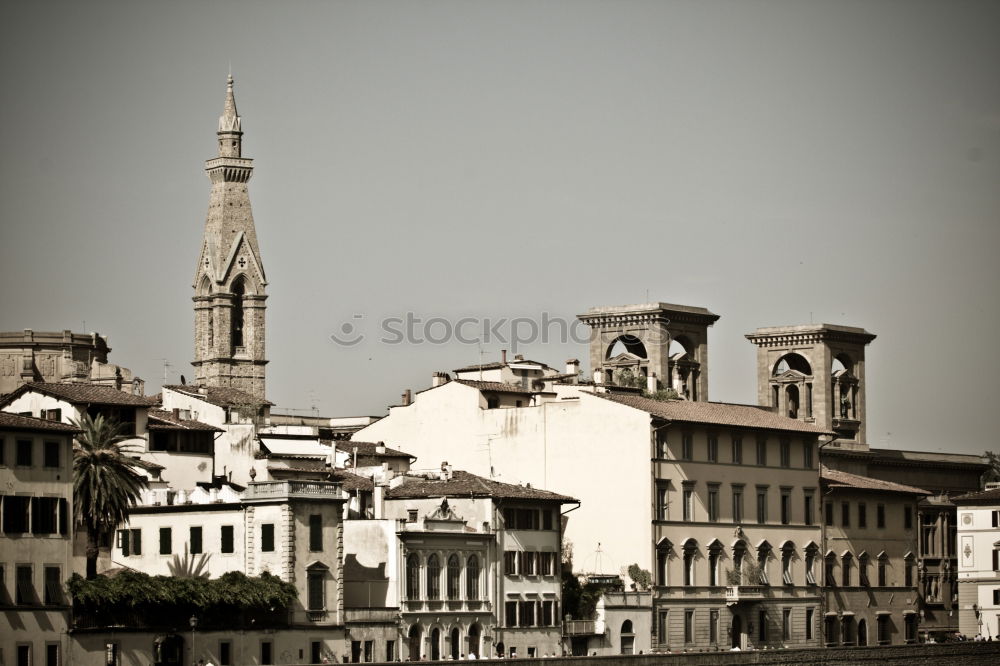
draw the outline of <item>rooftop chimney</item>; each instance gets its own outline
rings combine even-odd
[[[453,467],[447,461],[443,461],[441,465],[441,480],[451,480],[453,477]]]
[[[180,420],[180,409],[176,407],[172,409],[173,418],[179,420]]]
[[[411,404],[412,400],[412,393],[410,389],[406,389],[402,395],[402,405],[407,406]]]
[[[432,375],[432,387],[437,387],[442,385],[450,381],[450,375],[446,372],[434,372]]]
[[[578,375],[580,368],[580,361],[575,358],[571,358],[566,361],[566,366],[565,373],[567,374]]]
[[[383,441],[378,441],[375,448],[376,453],[381,454],[385,454],[386,452],[386,447]]]
[[[502,348],[501,353],[501,362],[506,365],[507,361],[507,350]]]
[[[514,360],[517,361],[522,361],[524,360],[524,356],[521,354],[517,354],[514,356]]]

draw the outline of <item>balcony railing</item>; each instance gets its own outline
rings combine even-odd
[[[595,635],[603,632],[598,632],[597,623],[595,620],[565,620],[563,623],[563,636],[576,636]]]
[[[267,500],[290,497],[337,499],[342,497],[341,486],[338,482],[283,480],[277,481],[253,482],[248,485],[243,498],[245,500]]]
[[[491,612],[491,602],[487,600],[438,600],[406,600],[402,601],[403,609],[407,612],[441,611],[446,609],[449,612]]]
[[[752,586],[740,585],[738,586],[730,586],[726,588],[726,603],[730,605],[738,603],[742,601],[756,601],[764,598],[765,586]]]

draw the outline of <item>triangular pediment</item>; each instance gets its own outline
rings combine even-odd
[[[647,360],[629,352],[623,352],[605,362],[608,365],[635,365],[639,362]]]
[[[811,377],[799,371],[793,369],[789,369],[774,378],[779,381],[799,381]]]

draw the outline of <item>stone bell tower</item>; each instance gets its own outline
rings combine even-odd
[[[261,400],[265,398],[265,325],[266,278],[261,260],[247,187],[253,169],[252,160],[243,157],[241,119],[237,112],[233,89],[233,77],[228,78],[224,109],[218,128],[218,156],[206,161],[206,171],[212,184],[200,258],[194,279],[195,341],[195,378],[200,385],[238,388]]]
[[[812,423],[835,433],[844,444],[866,445],[865,347],[877,337],[861,328],[826,324],[759,328],[745,337],[758,347],[757,365],[758,404],[770,407],[782,415]]]
[[[591,308],[577,318],[591,328],[590,345],[590,367],[595,379],[601,383],[614,384],[619,373],[626,369],[642,378],[643,388],[652,389],[672,388],[689,400],[708,401],[708,344],[707,329],[720,317],[704,308],[658,303]],[[623,350],[616,352],[619,342]]]

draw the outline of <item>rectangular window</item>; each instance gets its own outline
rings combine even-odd
[[[17,440],[16,445],[16,453],[15,462],[16,466],[29,467],[33,464],[32,448],[33,442],[30,440]]]
[[[320,514],[311,514],[309,517],[309,549],[313,552],[321,552],[323,549],[322,526],[322,518]]]
[[[825,568],[824,573],[825,585],[828,587],[833,587],[836,585],[835,574],[835,559],[832,555],[825,558],[824,564]]]
[[[224,640],[219,642],[219,660],[220,666],[232,666],[232,641]]]
[[[845,500],[842,504],[842,518],[841,523],[843,527],[850,527],[850,503]]]
[[[804,525],[813,525],[814,523],[813,509],[814,503],[814,491],[810,490],[804,490]]]
[[[117,531],[116,536],[116,547],[120,549],[123,557],[127,557],[131,555],[130,542],[130,535],[129,530],[123,529]]]
[[[732,502],[733,522],[739,524],[743,522],[744,511],[743,510],[743,485],[732,485]]]
[[[18,605],[31,605],[35,603],[36,599],[34,586],[32,578],[32,569],[31,565],[17,565],[15,571],[15,580],[16,584],[15,597],[15,603]]]
[[[261,552],[274,552],[274,524],[261,524]]]
[[[690,433],[682,433],[682,447],[681,458],[684,460],[693,460],[693,435]]]
[[[756,449],[757,465],[763,466],[767,465],[767,439],[758,439]]]
[[[833,526],[834,522],[834,510],[832,502],[826,502],[824,506],[825,512],[825,526]]]
[[[546,576],[554,575],[554,571],[555,553],[549,552],[540,552],[541,562],[541,575]]]
[[[909,530],[913,528],[913,512],[911,506],[904,506],[904,529]]]
[[[61,443],[57,441],[45,441],[43,445],[43,466],[46,468],[59,468],[61,465],[61,458],[60,453],[61,447]]]
[[[528,601],[521,601],[519,605],[519,609],[520,627],[531,627],[535,626],[535,601],[530,600]]]
[[[656,486],[656,520],[668,520],[668,508],[669,504],[668,499],[668,482],[664,481],[657,481]]]
[[[885,529],[885,505],[880,503],[881,504],[877,504],[876,518],[877,524],[877,529]]]
[[[260,662],[262,666],[269,666],[273,665],[273,645],[272,641],[261,641],[260,646]]]
[[[756,491],[757,501],[757,524],[765,524],[767,521],[767,486],[758,486]]]
[[[669,623],[668,625],[669,615],[669,611],[659,611],[657,618],[657,634],[658,642],[665,645],[668,641]]]
[[[31,497],[32,513],[32,533],[36,535],[52,535],[57,533],[58,529],[58,516],[59,498],[47,497]]]
[[[782,637],[783,641],[787,642],[791,640],[791,608],[784,608],[782,611]]]
[[[4,438],[0,436],[0,466],[5,466],[6,464],[5,450],[6,446],[6,442]]]
[[[396,661],[395,646],[395,640],[388,640],[386,643],[386,662],[392,662]]]
[[[807,551],[805,555],[805,567],[806,581],[808,585],[816,585],[815,574],[815,564],[816,556],[814,551]]]
[[[549,510],[542,510],[542,530],[552,530],[554,522],[553,519],[553,512]]]
[[[203,530],[201,526],[191,526],[189,530],[189,549],[191,554],[201,554],[203,551]]]
[[[758,641],[762,644],[767,642],[768,638],[768,629],[767,625],[768,619],[767,614],[765,610],[760,610],[758,614]]]
[[[709,621],[710,634],[709,636],[710,644],[715,645],[719,643],[719,619],[720,615],[718,610],[712,608],[709,613],[710,616]]]
[[[791,488],[781,488],[781,503],[780,507],[781,519],[781,524],[788,525],[791,521]]]
[[[168,527],[161,527],[159,530],[159,555],[170,555],[172,552],[172,529]]]
[[[664,460],[668,457],[667,452],[668,447],[667,444],[667,435],[666,428],[662,428],[655,431],[656,457]]]
[[[694,609],[686,609],[684,612],[684,641],[686,645],[694,642]]]
[[[694,489],[691,487],[684,487],[683,492],[683,520],[690,523],[693,519],[694,499]]]
[[[780,466],[786,468],[790,467],[790,453],[791,445],[790,440],[784,439],[780,441]]]
[[[220,549],[221,553],[226,554],[230,554],[234,552],[234,527],[231,525],[221,526],[220,535],[221,546]]]
[[[46,666],[60,666],[60,645],[57,643],[46,643]]]
[[[16,647],[16,666],[32,666],[32,656],[31,652],[32,646],[30,643],[19,643]],[[115,662],[108,666],[118,666]]]
[[[805,637],[807,641],[813,639],[814,633],[813,624],[814,626],[814,614],[815,612],[813,608],[806,608],[805,633]]]
[[[518,559],[518,553],[515,551],[504,551],[504,571],[505,575],[517,575],[518,573],[517,563]]]
[[[554,601],[550,600],[544,600],[542,603],[542,615],[540,624],[544,626],[554,626]]]
[[[808,440],[803,440],[803,466],[808,469],[813,468],[814,464],[813,447],[813,443]]]
[[[719,484],[709,484],[708,489],[708,519],[712,522],[717,522],[719,519]]]
[[[3,522],[3,530],[5,534],[23,534],[28,532],[30,523],[30,497],[20,495],[4,496],[2,506]]]
[[[880,558],[877,563],[877,576],[878,586],[883,587],[887,586],[886,577],[887,572],[886,569],[886,563],[884,559]]]
[[[142,548],[141,529],[137,528],[129,529],[130,535],[130,542],[132,554],[137,556],[142,554]]]
[[[63,605],[64,599],[62,589],[61,572],[59,567],[55,566],[44,566],[44,603],[47,605]]]
[[[532,576],[536,574],[536,560],[537,552],[526,552],[528,551],[522,553],[522,574],[525,575]]]
[[[408,510],[407,515],[407,522],[412,523],[416,522],[418,517],[418,510]]]
[[[718,437],[714,434],[709,434],[708,439],[708,460],[711,462],[718,462]]]
[[[517,619],[518,603],[517,601],[507,601],[505,604],[505,622],[507,627],[517,627],[518,625]]]
[[[325,610],[325,597],[324,572],[320,570],[312,570],[307,573],[308,601],[308,610],[313,611],[321,611]]]
[[[862,501],[858,506],[858,527],[864,530],[867,526],[867,517],[866,504]]]
[[[877,639],[879,644],[887,644],[890,642],[889,631],[889,616],[885,615],[880,615],[876,617],[877,623]]]
[[[732,439],[732,464],[742,464],[743,458],[743,446],[742,437],[733,434]]]

